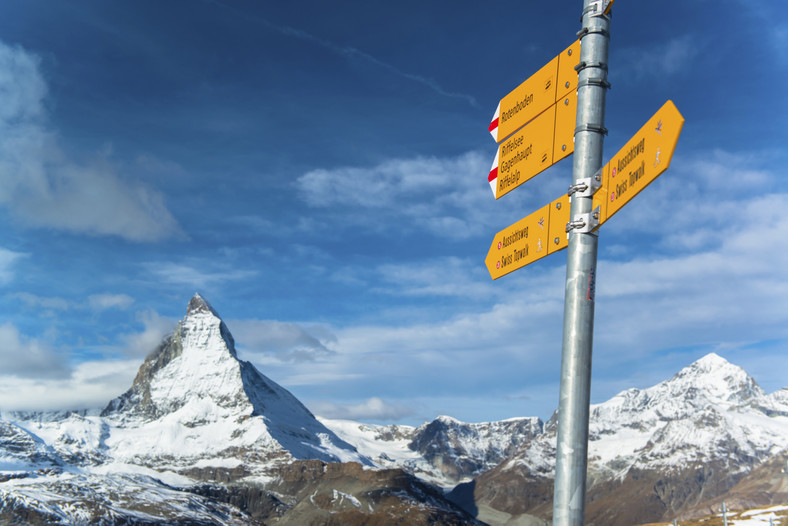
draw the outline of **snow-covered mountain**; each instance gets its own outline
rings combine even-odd
[[[788,449],[788,405],[784,390],[766,394],[744,370],[715,354],[709,354],[678,372],[673,378],[646,389],[629,389],[600,404],[591,406],[589,434],[589,524],[634,524],[673,517],[690,511],[704,500],[723,493],[759,465]],[[474,480],[473,504],[517,515],[525,513],[548,517],[551,511],[552,481],[555,467],[556,415],[545,426],[545,432],[529,442],[512,457]],[[538,496],[536,500],[510,498],[514,486],[525,495]],[[456,497],[468,504],[469,495],[459,489]],[[629,513],[620,508],[626,501]]]
[[[292,394],[259,372],[252,364],[238,359],[232,335],[215,310],[198,293],[189,302],[186,316],[141,366],[129,390],[101,410],[33,413],[15,412],[0,414],[0,523],[53,524],[262,524],[274,519],[280,524],[329,523],[327,517],[346,517],[351,523],[406,513],[414,518],[414,524],[473,524],[475,520],[430,487],[400,470],[369,471],[374,463],[317,420]]]
[[[73,463],[117,463],[169,469],[178,472],[193,468],[271,465],[271,460],[318,459],[329,462],[355,461],[370,465],[369,461],[323,425],[289,392],[263,375],[251,364],[237,358],[233,337],[215,310],[198,293],[189,302],[186,316],[154,352],[146,358],[128,391],[110,402],[100,414],[78,413],[17,413],[4,415],[4,419],[50,446],[53,452]]]

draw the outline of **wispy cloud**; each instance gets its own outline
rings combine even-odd
[[[788,285],[782,273],[788,265],[788,249],[778,241],[788,237],[788,224],[780,216],[788,205],[788,194],[779,190],[780,153],[703,151],[675,160],[671,169],[600,231],[594,359],[621,372],[626,381],[599,383],[599,390],[629,387],[626,382],[660,381],[702,354],[724,347],[741,357],[740,349],[788,340],[784,314],[788,309]],[[460,258],[442,258],[411,263],[388,264],[338,277],[379,292],[424,298],[441,296],[461,299],[465,290],[474,291],[465,313],[459,304],[450,314],[435,315],[440,311],[432,301],[410,306],[412,316],[396,327],[386,322],[330,328],[337,339],[327,346],[337,353],[323,364],[301,364],[297,372],[278,366],[275,373],[286,382],[298,375],[295,385],[343,391],[336,379],[359,387],[356,392],[394,399],[417,387],[424,398],[438,397],[460,384],[466,393],[489,381],[505,396],[521,394],[546,382],[544,373],[560,361],[564,268],[535,265],[494,282]],[[378,211],[408,200],[411,171],[373,170],[381,187]],[[324,195],[329,203],[374,208],[362,197],[335,195],[328,188]],[[362,176],[352,170],[342,173],[352,181],[341,181],[337,171],[326,176],[333,182],[353,186],[353,178]],[[775,363],[788,362],[774,344],[770,347]],[[644,374],[644,364],[658,364],[659,370]],[[382,370],[393,387],[380,385]],[[764,383],[783,382],[775,374]],[[319,193],[325,181],[309,189]],[[325,371],[332,380],[321,380],[320,371]],[[671,354],[666,349],[689,349]],[[595,395],[612,396],[614,391]],[[548,382],[557,386],[557,377]]]
[[[319,328],[307,328],[295,323],[266,320],[234,320],[226,322],[231,328],[234,336],[245,356],[250,353],[253,360],[255,355],[262,354],[275,358],[280,361],[296,363],[309,362],[330,358],[335,352],[329,349],[321,339],[336,340],[332,335]]]
[[[40,340],[23,336],[11,322],[0,325],[0,374],[24,378],[58,378],[67,377],[71,372],[66,363],[66,357],[56,351],[48,344]]]
[[[78,364],[66,377],[48,380],[0,373],[0,407],[4,410],[70,410],[84,408],[103,408],[109,401],[129,388],[139,366],[139,359],[115,361],[89,361]]]
[[[324,401],[320,402],[315,402],[311,404],[312,411],[321,416],[326,418],[356,420],[373,420],[396,421],[414,414],[415,412],[413,408],[400,404],[387,402],[377,397],[372,397],[359,404],[353,404],[343,405]]]
[[[248,279],[258,275],[256,271],[226,268],[219,268],[215,263],[206,263],[198,265],[194,265],[170,262],[151,262],[143,265],[149,274],[158,281],[179,286],[190,286],[196,290],[212,287],[227,282]]]
[[[126,355],[131,356],[146,356],[155,351],[166,335],[172,334],[176,326],[176,321],[170,318],[162,316],[154,311],[142,311],[137,314],[137,321],[143,325],[143,331],[131,333],[120,336],[118,344]]]
[[[11,281],[14,275],[14,270],[13,268],[17,261],[27,256],[27,254],[17,252],[2,248],[0,248],[0,284],[5,284]]]
[[[446,257],[422,260],[415,263],[387,264],[381,265],[375,269],[374,275],[382,283],[373,288],[377,291],[394,295],[426,297],[489,298],[497,295],[495,287],[479,261],[470,261],[455,257]]]
[[[297,28],[284,25],[277,25],[258,15],[250,13],[216,0],[212,0],[212,3],[234,11],[247,18],[252,19],[272,30],[289,37],[313,43],[338,55],[348,59],[373,65],[389,72],[397,76],[411,81],[421,85],[441,96],[464,101],[474,107],[479,107],[475,98],[470,95],[446,90],[435,80],[425,76],[407,72],[391,64],[351,46],[340,45]]]
[[[26,292],[21,292],[10,295],[13,297],[20,300],[29,307],[34,308],[39,308],[58,311],[66,311],[72,309],[89,309],[95,312],[99,312],[110,309],[115,309],[124,310],[130,307],[134,302],[133,298],[125,294],[112,294],[108,293],[89,295],[85,301],[71,301],[61,297],[49,297],[41,296]]]
[[[331,170],[321,169],[310,171],[297,179],[295,185],[302,199],[317,211],[324,210],[334,225],[346,224],[374,230],[379,227],[416,229],[452,239],[464,239],[483,234],[492,235],[501,228],[501,210],[505,205],[496,206],[486,180],[492,158],[477,152],[471,152],[452,158],[419,157],[407,159],[392,159],[370,167],[343,167]],[[507,205],[521,201],[522,195],[509,199]],[[543,188],[550,188],[551,180],[547,180]],[[527,195],[531,198],[539,195],[533,192]]]
[[[0,96],[4,101],[0,116],[0,203],[27,225],[95,235],[112,235],[135,241],[154,241],[181,234],[179,226],[166,207],[162,194],[132,179],[122,176],[106,154],[97,153],[91,161],[79,162],[61,148],[56,132],[48,122],[45,103],[48,92],[46,83],[41,73],[38,58],[20,47],[13,47],[0,42]]]
[[[90,295],[88,298],[88,304],[93,311],[101,311],[109,309],[115,309],[124,310],[130,307],[134,302],[133,298],[125,294],[103,294]]]
[[[637,48],[628,48],[620,51],[624,68],[628,71],[628,75],[618,74],[623,78],[634,78],[640,80],[650,78],[666,79],[691,69],[693,62],[704,52],[704,43],[698,40],[696,36],[687,35],[682,37],[678,37],[658,44],[651,43]]]

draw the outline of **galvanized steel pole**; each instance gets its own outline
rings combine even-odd
[[[572,223],[577,227],[569,233],[563,335],[555,483],[554,490],[553,526],[580,526],[584,524],[592,351],[598,234],[587,232],[592,212],[592,196],[580,197],[577,193],[572,197],[571,210]],[[607,84],[607,69],[610,19],[603,14],[607,2],[600,0],[584,0],[581,32],[581,52],[579,68],[577,112],[573,164],[573,187],[582,186],[583,179],[589,179],[602,167],[605,103]]]

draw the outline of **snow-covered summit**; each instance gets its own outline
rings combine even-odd
[[[220,318],[219,314],[215,311],[208,301],[203,298],[199,293],[195,293],[195,294],[191,299],[187,307],[187,316],[200,313],[208,313],[212,314],[215,318]]]
[[[755,381],[744,369],[729,362],[715,353],[710,353],[681,370],[671,379],[664,383],[672,392],[679,393],[683,390],[696,389],[701,393],[706,400],[721,403],[730,403],[737,404],[746,403],[756,398],[763,397],[765,393]]]
[[[56,418],[25,419],[15,423],[55,448],[61,455],[74,455],[75,444],[79,445],[79,458],[94,464],[112,462],[160,468],[166,466],[177,471],[210,466],[237,467],[250,462],[259,467],[291,459],[317,459],[327,461],[355,461],[367,464],[372,463],[318,421],[307,408],[288,391],[259,372],[251,363],[238,359],[232,334],[218,314],[202,296],[196,294],[189,302],[186,315],[171,334],[144,360],[130,388],[123,394],[109,403],[100,415],[91,416],[68,413]]]
[[[788,447],[788,439],[784,438],[787,422],[766,413],[765,407],[777,409],[778,402],[766,394],[747,372],[712,352],[682,369],[670,379],[645,389],[628,389],[605,402],[591,407],[589,457],[598,459],[602,464],[652,466],[659,464],[679,465],[724,457],[727,450],[733,448],[749,459],[764,455],[775,445],[780,448]]]
[[[165,338],[156,350],[146,358],[128,391],[110,402],[102,416],[123,418],[129,416],[152,420],[177,411],[191,402],[200,401],[203,406],[207,404],[234,411],[253,412],[250,399],[245,392],[245,376],[254,376],[250,369],[243,375],[244,369],[255,368],[237,359],[233,337],[216,311],[197,293],[189,302],[186,316],[178,325],[174,333]]]

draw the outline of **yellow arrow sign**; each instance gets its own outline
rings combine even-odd
[[[567,239],[565,229],[569,219],[570,211],[569,198],[566,194],[556,200],[496,234],[488,252],[485,262],[492,279],[496,279],[566,247]]]
[[[669,167],[684,121],[673,102],[668,100],[601,170],[602,185],[593,196],[593,209],[599,208],[599,225],[603,224],[635,196]],[[568,241],[565,229],[570,220],[570,201],[568,195],[564,195],[495,235],[484,262],[493,280],[567,247]]]
[[[576,119],[577,91],[572,89],[557,102],[526,125],[504,142],[500,144],[489,173],[488,180],[496,200],[574,152],[574,132]]]
[[[602,186],[594,195],[594,208],[600,207],[600,225],[611,217],[669,167],[684,121],[683,117],[679,112],[673,102],[668,100],[602,169]]]
[[[553,105],[570,91],[576,89],[578,76],[574,68],[579,62],[580,54],[580,41],[577,40],[511,92],[500,101],[489,127],[490,133],[497,142],[501,142],[514,132]]]

